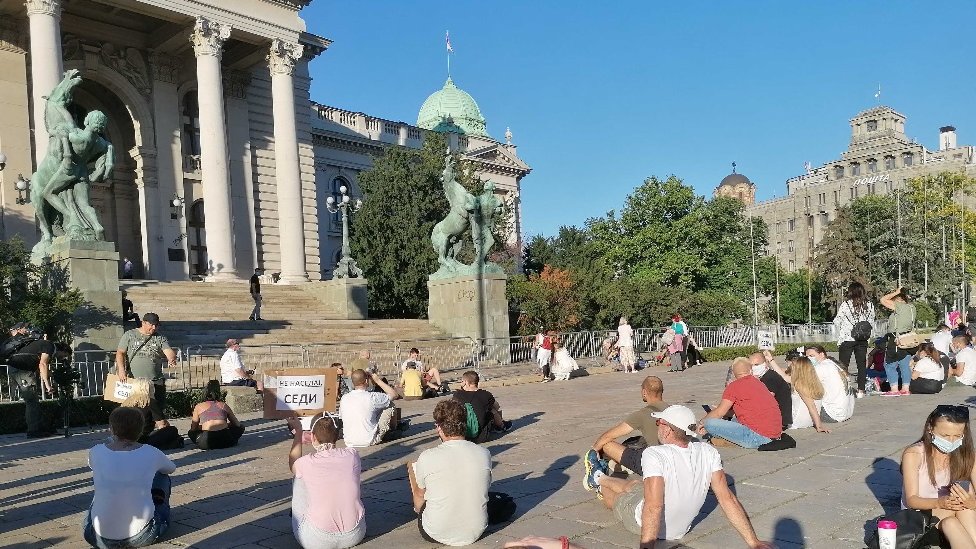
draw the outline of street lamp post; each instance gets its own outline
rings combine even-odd
[[[327,210],[332,213],[341,213],[342,225],[342,238],[341,257],[333,274],[333,278],[339,279],[346,278],[361,278],[365,275],[351,256],[351,251],[349,243],[349,214],[358,211],[362,206],[362,199],[357,199],[352,203],[346,186],[341,184],[340,189],[341,198],[337,201],[333,196],[327,197]]]
[[[18,195],[15,201],[18,205],[26,205],[29,201],[29,196],[27,192],[30,186],[30,180],[24,178],[22,174],[18,174],[15,185]]]

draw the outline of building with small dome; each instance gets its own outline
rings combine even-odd
[[[722,179],[719,185],[714,192],[714,196],[732,198],[740,201],[746,206],[752,206],[755,202],[756,186],[745,175],[737,173],[734,161],[732,167],[732,173]]]
[[[420,148],[429,132],[442,132],[482,179],[491,180],[513,213],[506,245],[521,247],[520,182],[531,170],[519,156],[510,131],[497,121],[490,127],[474,98],[449,78],[440,89],[432,78],[430,97],[416,97],[417,112],[403,113],[403,122],[315,102],[310,96],[312,62],[328,52],[332,41],[311,31],[322,23],[303,20],[300,12],[314,0],[196,0],[189,2],[130,0],[95,1],[89,0],[0,0],[0,121],[0,218],[0,240],[20,236],[30,248],[41,239],[33,207],[23,189],[50,145],[43,117],[45,98],[69,69],[84,77],[73,93],[73,106],[82,112],[100,110],[109,117],[105,135],[114,145],[114,171],[89,188],[91,204],[105,226],[105,239],[115,243],[119,254],[132,260],[135,277],[153,280],[243,280],[258,266],[289,284],[331,278],[340,254],[341,218],[327,211],[328,198],[337,198],[344,184],[354,197],[361,196],[357,178],[386,147]],[[492,139],[490,129],[505,140]]]
[[[313,102],[312,133],[314,148],[317,197],[322,212],[329,196],[338,197],[340,186],[345,185],[352,189],[353,194],[359,194],[358,179],[360,172],[371,167],[373,157],[389,146],[421,147],[426,132],[438,132],[446,135],[450,148],[461,153],[461,157],[474,165],[476,177],[495,182],[495,191],[512,212],[506,245],[514,251],[522,250],[520,186],[522,179],[532,170],[518,155],[511,130],[506,127],[504,143],[489,136],[486,120],[474,98],[448,78],[442,88],[430,94],[420,106],[416,126]],[[317,219],[322,273],[324,279],[328,279],[339,258],[341,243],[341,219],[335,214],[325,214]]]

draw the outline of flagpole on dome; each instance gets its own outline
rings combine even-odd
[[[446,41],[447,63],[447,74],[449,79],[451,78],[450,59],[451,55],[454,51],[451,44],[449,35],[449,31],[446,31]]]

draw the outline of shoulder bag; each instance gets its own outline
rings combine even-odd
[[[864,320],[855,321],[853,317],[853,306],[848,305],[847,315],[852,327],[849,335],[856,341],[861,342],[869,340],[873,331],[873,327],[870,321]],[[865,310],[867,309],[867,305],[865,305]],[[850,302],[845,302],[846,304]]]
[[[911,323],[912,327],[910,331],[899,334],[895,332],[895,344],[900,349],[914,349],[923,343],[925,339],[915,332],[914,327],[916,311],[915,306],[911,304]]]
[[[869,549],[880,549],[877,527],[878,521],[886,520],[895,522],[897,525],[895,549],[919,549],[932,545],[939,546],[939,534],[932,520],[930,515],[917,510],[909,509],[903,509],[877,518],[868,522],[868,532],[864,541]]]

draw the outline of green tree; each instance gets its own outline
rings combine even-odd
[[[70,344],[73,329],[72,314],[83,305],[84,301],[79,290],[68,288],[66,272],[51,264],[37,265],[30,262],[30,252],[19,237],[6,241],[0,241],[0,325],[7,327],[14,323],[24,321],[40,329],[52,339]]]
[[[852,223],[850,207],[843,207],[838,209],[835,219],[831,221],[821,241],[814,250],[814,268],[817,275],[822,277],[827,287],[823,297],[836,312],[838,305],[843,302],[845,289],[852,282],[860,282],[871,288],[865,259],[867,255],[863,244],[856,234]]]
[[[360,173],[359,184],[366,198],[362,209],[353,218],[351,230],[351,245],[353,254],[369,281],[370,314],[380,318],[424,318],[427,314],[428,293],[427,286],[428,275],[437,269],[437,257],[430,243],[432,228],[449,212],[449,205],[445,197],[440,179],[444,166],[445,141],[439,134],[427,134],[422,150],[413,150],[401,147],[389,147],[374,162],[374,167]]]
[[[823,298],[825,287],[821,278],[813,275],[804,268],[795,272],[785,274],[781,272],[780,281],[780,312],[783,324],[806,324],[808,319],[808,307],[812,308],[812,321],[815,323],[828,321],[831,317]]]
[[[507,287],[508,296],[518,310],[518,329],[521,334],[530,334],[542,330],[566,331],[576,328],[580,325],[580,309],[577,289],[571,271],[546,265],[540,274],[521,275],[511,278]]]

